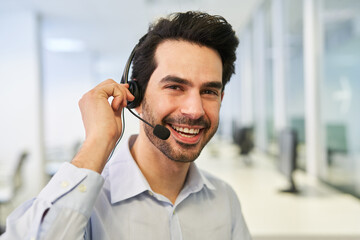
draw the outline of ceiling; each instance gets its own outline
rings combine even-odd
[[[86,47],[100,55],[109,55],[128,54],[138,40],[146,31],[150,22],[159,17],[174,12],[192,10],[199,10],[224,16],[233,26],[236,31],[240,31],[245,22],[249,19],[253,10],[261,0],[149,0],[132,0],[130,1],[118,0],[22,0],[0,0],[0,12],[25,11],[32,11],[38,13],[42,20],[42,34],[45,39],[67,38],[79,40],[85,43]]]

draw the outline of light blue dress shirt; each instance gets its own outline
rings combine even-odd
[[[1,240],[10,239],[78,239],[108,240],[112,239],[183,240],[219,240],[232,239],[247,240],[251,238],[242,214],[239,201],[235,193],[229,185],[213,176],[198,169],[194,163],[191,164],[185,184],[174,205],[165,197],[153,191],[135,162],[129,150],[128,144],[123,144],[115,153],[104,169],[102,176],[90,170],[78,168],[66,162],[36,198],[24,203],[8,217],[6,233],[0,237]],[[45,211],[47,216],[43,218]]]

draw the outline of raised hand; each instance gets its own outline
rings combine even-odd
[[[129,92],[127,84],[120,84],[111,79],[107,79],[85,94],[83,96],[79,101],[79,105],[86,134],[85,142],[78,153],[72,161],[72,164],[78,167],[91,169],[100,173],[105,165],[107,159],[121,134],[122,129],[121,110],[127,105],[127,101],[132,101],[135,97]],[[109,97],[113,97],[112,102],[109,104]]]

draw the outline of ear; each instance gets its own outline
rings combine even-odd
[[[140,105],[135,108],[134,108],[139,115],[142,113],[142,103],[140,103]]]

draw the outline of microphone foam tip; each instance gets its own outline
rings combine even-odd
[[[153,130],[153,134],[157,137],[163,140],[165,140],[169,138],[170,134],[170,130],[165,127],[161,125],[156,125]]]

